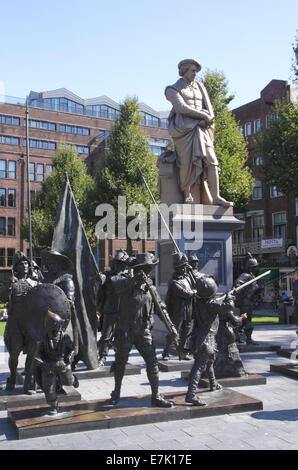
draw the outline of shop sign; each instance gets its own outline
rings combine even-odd
[[[283,238],[273,238],[271,239],[261,240],[261,248],[282,248],[283,246]]]

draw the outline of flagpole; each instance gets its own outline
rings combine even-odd
[[[31,267],[32,265],[33,256],[32,247],[32,230],[31,209],[31,202],[30,181],[30,165],[29,144],[29,119],[28,100],[28,96],[26,99],[26,146],[27,168],[27,188],[28,194],[27,192],[28,206],[28,214],[29,236],[29,256]]]

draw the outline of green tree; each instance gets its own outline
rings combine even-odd
[[[231,111],[229,111],[228,104],[233,100],[234,96],[229,94],[227,80],[222,72],[207,70],[201,78],[208,92],[215,114],[215,122],[214,143],[216,155],[219,162],[220,172],[220,192],[223,197],[234,202],[236,211],[241,210],[245,207],[252,193],[254,182],[251,171],[247,165],[248,156],[248,152],[245,139],[239,131],[239,127]]]
[[[91,220],[91,216],[88,195],[93,189],[94,185],[93,178],[87,174],[87,168],[85,164],[79,157],[76,151],[69,146],[64,145],[59,148],[56,156],[52,158],[53,172],[41,185],[41,189],[37,194],[32,204],[32,213],[31,217],[32,225],[32,244],[35,249],[43,249],[51,246],[56,214],[59,203],[61,191],[65,178],[65,172],[67,172],[74,196],[77,202],[84,227],[91,243],[95,241]],[[21,234],[23,238],[28,238],[29,230],[28,216],[26,216],[21,228]]]
[[[95,177],[95,189],[93,193],[92,204],[94,212],[96,206],[103,203],[109,203],[114,207],[117,221],[118,215],[118,196],[126,196],[126,207],[134,204],[141,204],[148,209],[152,202],[146,189],[141,186],[141,182],[137,167],[140,168],[154,196],[158,200],[157,182],[158,178],[158,172],[155,155],[151,154],[148,148],[148,139],[143,132],[140,126],[141,120],[137,101],[135,98],[126,100],[120,107],[120,114],[117,119],[109,137],[109,144],[102,163],[97,170]],[[128,236],[127,241],[127,250],[131,253],[131,241]],[[127,217],[127,223],[129,223],[133,217]]]
[[[262,128],[255,140],[259,153],[263,160],[262,171],[265,182],[276,187],[280,191],[289,196],[298,197],[298,187],[297,183],[298,167],[298,110],[293,103],[286,101],[276,102],[275,107],[277,118],[270,121],[269,128]]]
[[[298,33],[295,38],[295,42],[296,43],[292,44],[292,48],[294,56],[292,60],[292,67],[291,67],[293,74],[293,83],[298,83]]]

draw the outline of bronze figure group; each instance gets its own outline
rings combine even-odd
[[[101,318],[101,334],[98,343],[98,355],[100,367],[104,366],[112,343],[115,351],[115,359],[112,367],[115,383],[109,404],[113,406],[119,402],[123,377],[131,349],[134,345],[145,361],[147,374],[152,393],[151,404],[157,407],[172,407],[172,403],[164,398],[159,391],[159,367],[151,331],[154,324],[154,313],[165,323],[168,332],[161,358],[168,361],[176,352],[172,348],[175,343],[180,360],[193,360],[185,402],[197,406],[205,405],[197,393],[202,373],[208,376],[211,391],[221,390],[215,377],[240,376],[245,374],[237,346],[234,328],[244,328],[248,335],[248,343],[251,339],[252,294],[260,289],[254,282],[242,292],[243,305],[240,317],[234,315],[234,298],[231,293],[221,297],[217,295],[218,287],[213,277],[199,271],[197,254],[173,253],[174,272],[169,281],[165,304],[161,299],[150,275],[159,261],[152,253],[141,253],[132,258],[122,249],[117,251],[111,262],[110,269],[98,274],[95,281],[98,288],[98,308]],[[24,393],[32,393],[37,384],[44,392],[52,415],[58,412],[57,394],[63,385],[79,386],[78,381],[74,373],[78,351],[74,301],[75,293],[72,275],[73,267],[68,257],[58,252],[51,250],[43,253],[43,261],[48,269],[43,273],[37,265],[33,266],[23,253],[17,252],[13,260],[13,275],[8,284],[1,289],[0,297],[8,302],[8,318],[4,338],[9,354],[10,376],[7,380],[7,390],[13,390],[16,383],[18,357],[21,351],[27,354],[25,372]],[[235,283],[246,282],[253,275],[251,271],[238,279]],[[256,267],[255,259],[249,258],[247,265],[251,269]]]

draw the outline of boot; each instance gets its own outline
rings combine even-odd
[[[223,387],[217,382],[214,371],[213,362],[211,365],[207,365],[207,374],[209,381],[210,391],[218,391],[222,390]]]
[[[104,357],[99,357],[99,367],[104,366],[106,361],[106,357],[102,356]]]
[[[193,392],[187,392],[185,399],[186,404],[187,403],[190,403],[194,405],[195,406],[206,406],[207,404],[200,399],[199,395]]]
[[[165,408],[169,408],[173,406],[173,402],[166,400],[161,394],[157,393],[158,394],[152,395],[151,400],[151,402],[152,406]]]
[[[112,391],[111,395],[111,399],[109,400],[109,404],[114,406],[115,405],[119,402],[120,398],[120,392],[118,392],[114,390],[115,391]]]

